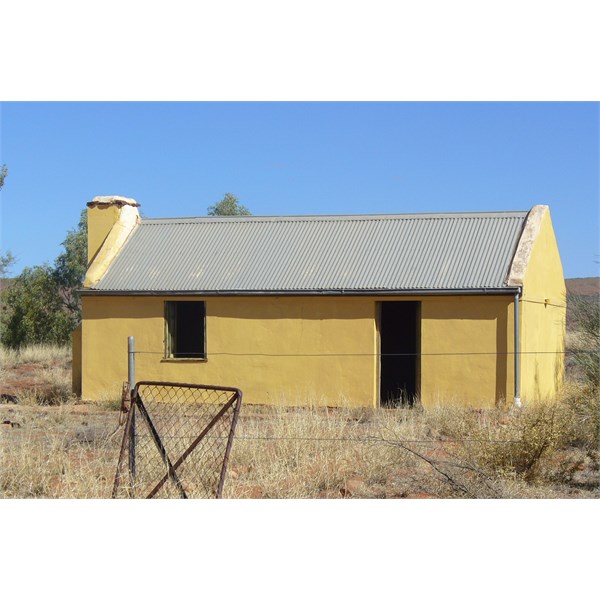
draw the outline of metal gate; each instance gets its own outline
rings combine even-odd
[[[221,498],[228,461],[242,399],[241,390],[234,388],[164,382],[141,381],[133,388],[113,489],[113,498]]]

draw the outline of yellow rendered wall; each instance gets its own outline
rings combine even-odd
[[[349,403],[365,406],[374,406],[374,375],[377,359],[373,352],[375,342],[374,303],[358,298],[334,298],[252,297],[206,298],[206,361],[164,359],[164,300],[184,300],[178,297],[83,297],[83,399],[100,399],[117,395],[127,377],[127,336],[135,336],[136,352],[136,378],[231,386],[243,389],[245,402],[268,404],[291,404],[338,405]],[[358,356],[367,352],[372,356]]]
[[[521,304],[521,397],[524,403],[555,398],[563,383],[566,316],[566,291],[563,272],[549,211],[543,215],[539,233],[534,243],[523,281],[523,294]]]
[[[513,358],[511,353],[514,347],[513,324],[514,300],[512,296],[457,296],[439,297],[423,297],[421,308],[421,402],[426,408],[441,404],[458,404],[471,407],[488,408],[503,405],[507,398],[512,400],[514,380]]]
[[[113,205],[96,205],[87,209],[88,223],[88,266],[90,265],[114,224],[118,219],[120,210],[119,206]]]
[[[397,297],[193,297],[188,300],[206,300],[206,361],[164,359],[164,300],[184,300],[180,297],[110,297],[84,296],[83,301],[83,398],[96,400],[119,396],[122,383],[127,379],[127,336],[134,335],[136,345],[136,378],[234,386],[243,389],[245,402],[266,404],[378,406],[379,384],[377,302],[387,300],[402,301]],[[421,400],[425,407],[451,402],[480,407],[492,407],[512,395],[513,378],[512,357],[512,300],[511,296],[404,297],[408,301],[421,301]]]

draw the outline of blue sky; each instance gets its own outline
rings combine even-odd
[[[54,261],[67,231],[76,226],[81,209],[96,195],[123,195],[138,199],[145,217],[162,217],[205,215],[207,207],[231,192],[256,215],[382,213],[501,210],[526,210],[535,204],[549,204],[567,278],[593,276],[598,273],[599,121],[599,104],[588,102],[271,102],[3,102],[1,108],[0,161],[10,169],[1,198],[1,250],[10,250],[18,259],[13,275],[26,266]]]

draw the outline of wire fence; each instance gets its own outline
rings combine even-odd
[[[291,358],[316,357],[389,357],[387,356],[404,357],[445,356],[481,356],[550,355],[600,354],[598,350],[565,349],[556,351],[504,351],[500,352],[496,351],[482,352],[447,352],[425,353],[421,352],[405,353],[292,353],[271,353],[249,352],[206,352],[200,353],[186,352],[186,358],[189,356],[197,356],[202,358],[206,358],[210,356],[237,356],[260,357],[287,357]],[[154,351],[136,350],[133,354],[146,355],[155,355],[172,360],[179,360],[159,351]]]
[[[330,472],[321,470],[322,464],[340,465],[345,477],[356,477],[354,465],[360,465],[359,472],[373,464],[382,469],[382,461],[392,460],[384,479],[389,489],[411,489],[418,476],[417,465],[427,463],[443,478],[451,477],[453,486],[467,485],[466,497],[478,497],[482,492],[464,474],[465,468],[479,469],[478,457],[511,461],[531,452],[532,441],[520,422],[521,411],[515,411],[506,419],[496,424],[496,416],[483,414],[474,436],[449,434],[439,419],[417,426],[412,436],[410,420],[418,422],[423,413],[400,408],[385,411],[345,409],[247,406],[240,411],[232,446],[231,474],[226,476],[223,466],[224,451],[230,442],[231,412],[220,428],[213,428],[187,459],[184,455],[201,433],[209,422],[228,401],[226,396],[204,396],[199,391],[179,415],[173,413],[175,395],[172,386],[141,386],[141,394],[151,421],[161,435],[163,453],[141,411],[136,406],[135,465],[132,479],[130,468],[130,436],[120,427],[125,444],[118,470],[122,481],[113,497],[122,498],[209,498],[220,497],[219,485],[225,497],[252,497],[259,490],[269,490],[264,497],[276,497],[277,492],[303,497],[304,489],[320,488]],[[121,436],[113,437],[109,449],[102,446],[103,435],[98,435],[97,455],[91,464],[96,482],[100,473],[114,472],[118,452],[116,445]],[[59,445],[66,452],[85,452],[85,456],[93,456],[94,448],[85,449],[90,440],[84,438]],[[45,437],[69,435],[65,430],[52,432],[45,429],[39,433]],[[372,493],[363,490],[378,488],[378,475],[357,495]],[[97,497],[110,495],[110,487],[97,487]],[[331,476],[331,490],[337,493],[336,482],[341,476]],[[492,471],[484,470],[482,478],[489,483]],[[307,436],[301,433],[305,424],[312,429]],[[76,467],[70,467],[65,481],[72,477]],[[71,465],[77,462],[63,459],[63,463]],[[26,450],[31,453],[32,448],[30,439]],[[428,473],[427,485],[433,485]]]
[[[432,445],[443,444],[472,443],[509,444],[522,443],[523,440],[498,440],[457,438],[447,439],[431,439],[427,440],[413,439],[378,437],[364,437],[366,438],[354,437],[350,438],[344,437],[315,437],[281,436],[236,436],[235,441],[282,441],[315,442],[345,442],[369,444],[387,444],[397,442],[404,444],[421,444]]]
[[[234,388],[162,382],[138,382],[133,391],[114,484],[113,497],[154,497],[209,498],[221,496],[228,460],[241,403],[241,392]]]

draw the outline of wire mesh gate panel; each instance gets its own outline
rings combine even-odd
[[[145,382],[137,382],[132,393],[114,484],[113,498],[221,498],[226,470],[242,399],[241,390],[234,388],[163,382]]]

